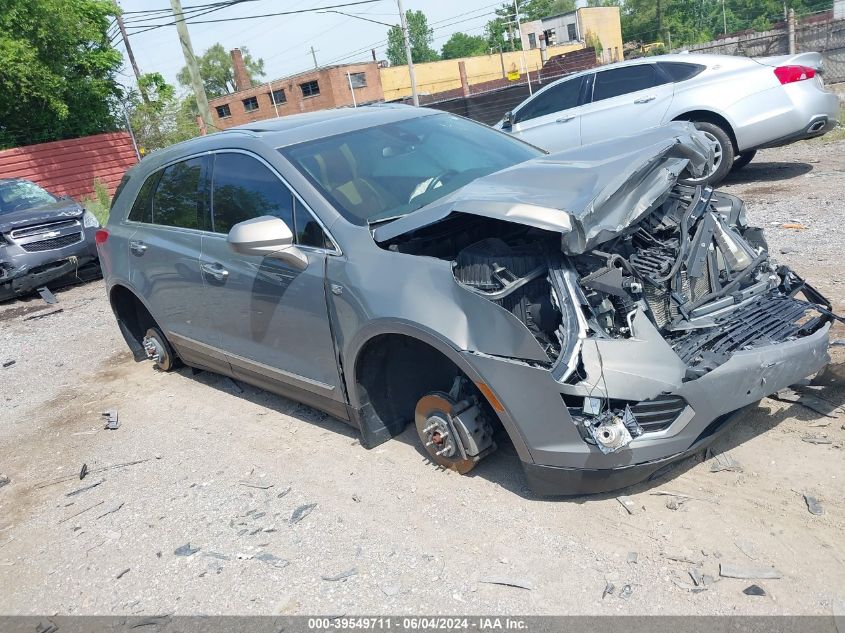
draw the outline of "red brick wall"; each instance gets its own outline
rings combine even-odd
[[[0,178],[17,177],[28,179],[57,195],[67,195],[77,198],[93,193],[93,183],[96,177],[104,182],[112,195],[126,169],[138,163],[130,135],[126,132],[114,132],[73,139],[20,147],[13,149],[0,151]]]

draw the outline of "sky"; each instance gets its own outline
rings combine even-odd
[[[310,48],[314,45],[318,64],[325,65],[372,59],[370,49],[375,48],[378,59],[384,59],[388,27],[338,13],[308,13],[212,23],[187,23],[194,51],[198,55],[219,41],[228,51],[235,47],[248,48],[251,56],[264,59],[265,80],[275,79],[308,70],[314,66]],[[133,35],[143,27],[172,22],[172,14],[162,13],[142,15],[127,12],[155,9],[170,9],[170,0],[119,0],[127,25],[130,41],[140,72],[159,72],[172,84],[177,85],[176,74],[185,65],[175,26],[168,26]],[[460,31],[479,36],[502,0],[403,0],[405,10],[423,10],[434,32],[434,47],[439,50],[453,32]],[[240,4],[195,18],[195,20],[221,19],[268,14],[283,11],[310,9],[348,3],[355,0],[248,0]],[[335,10],[386,23],[399,23],[397,0],[378,0],[372,3]],[[134,78],[122,41],[118,38],[117,48],[124,53],[124,66],[121,71],[121,83],[134,86]],[[184,7],[209,4],[218,0],[181,0]],[[148,21],[130,24],[141,19]]]

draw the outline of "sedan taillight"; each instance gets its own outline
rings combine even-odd
[[[775,67],[774,72],[781,84],[786,84],[814,78],[816,74],[816,70],[810,67],[797,65]]]

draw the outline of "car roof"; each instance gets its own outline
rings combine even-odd
[[[138,164],[144,166],[143,171],[152,170],[187,155],[220,149],[224,145],[231,147],[232,141],[240,135],[257,139],[276,149],[309,141],[398,121],[439,114],[444,114],[440,111],[397,104],[378,104],[356,107],[344,107],[257,121],[223,130],[219,132],[187,140],[149,154]]]

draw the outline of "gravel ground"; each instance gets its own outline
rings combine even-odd
[[[845,416],[826,417],[799,406],[765,399],[716,444],[715,451],[729,450],[742,471],[710,472],[711,462],[694,456],[652,482],[626,490],[637,511],[630,515],[612,495],[563,500],[539,499],[528,492],[513,448],[505,446],[466,477],[435,469],[417,447],[413,430],[371,451],[364,450],[349,427],[302,405],[209,373],[193,374],[188,368],[164,375],[130,359],[108,308],[101,281],[59,292],[56,307],[32,299],[0,305],[0,362],[17,361],[1,371],[0,472],[12,479],[0,491],[0,614],[286,614],[425,613],[615,614],[827,614],[845,599],[842,542],[845,524],[845,475],[842,471]],[[845,143],[812,142],[764,152],[722,187],[746,199],[752,222],[766,227],[773,255],[806,276],[845,313],[845,277],[840,259],[845,223]],[[831,348],[834,363],[820,379],[820,395],[838,404],[845,402],[845,347]],[[777,568],[783,578],[744,580],[719,577],[720,564]],[[100,411],[118,408],[121,428],[103,431]],[[810,514],[804,494],[817,498],[824,514]],[[766,597],[748,596],[742,591],[752,583],[763,587]],[[827,445],[802,442],[805,435],[831,441]],[[90,471],[83,482],[77,476],[84,462]],[[801,229],[780,228],[783,223],[801,224]],[[838,325],[833,338],[845,337]]]

